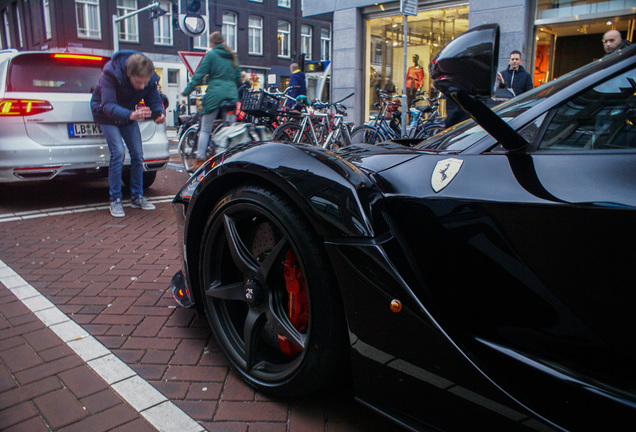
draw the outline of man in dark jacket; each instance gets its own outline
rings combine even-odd
[[[125,156],[124,142],[129,151],[131,162],[131,176],[130,180],[131,198],[131,207],[150,211],[156,207],[143,197],[143,154],[141,134],[137,121],[153,117],[156,123],[162,123],[166,120],[157,86],[160,77],[154,72],[154,66],[151,60],[141,54],[131,51],[119,51],[114,54],[112,58],[104,67],[99,81],[94,90],[91,101],[91,108],[94,120],[99,124],[108,144],[110,154],[109,173],[110,212],[113,217],[124,217],[121,188],[123,164]]]
[[[497,74],[497,79],[501,88],[508,88],[512,90],[515,96],[517,96],[533,88],[532,78],[528,72],[521,65],[521,52],[515,50],[510,53],[508,68]]]
[[[621,33],[617,30],[608,30],[604,35],[602,40],[605,53],[608,55],[618,50],[625,48],[632,44],[628,41],[622,39]]]
[[[299,67],[298,63],[292,63],[290,66],[290,70],[291,74],[289,83],[289,87],[298,87],[289,91],[288,95],[295,98],[301,95],[306,96],[307,93],[306,86],[305,74]],[[297,104],[290,100],[287,100],[287,107],[290,109],[298,109],[302,108]]]

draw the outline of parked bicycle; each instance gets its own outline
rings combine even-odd
[[[282,92],[278,91],[273,87],[268,90],[262,90],[246,92],[241,101],[240,110],[246,114],[242,121],[252,123],[257,126],[263,126],[272,133],[273,133],[278,126],[283,123],[290,120],[292,114],[284,109],[283,103],[287,98],[288,92],[298,86],[290,86]]]
[[[284,123],[275,130],[271,140],[277,141],[307,144],[328,149],[334,149],[347,146],[352,144],[351,130],[352,124],[343,121],[347,114],[346,109],[342,102],[353,95],[353,93],[338,101],[331,103],[327,103],[317,100],[311,102],[305,97],[293,98],[286,96],[304,107],[301,113],[300,121],[292,121]],[[312,112],[308,109],[312,107]]]
[[[184,167],[187,171],[191,172],[196,162],[196,150],[199,137],[200,127],[200,123],[197,122],[186,130],[181,137],[179,141],[178,148],[179,155],[181,156]],[[213,140],[213,136],[223,127],[233,123],[236,107],[236,103],[224,103],[219,108],[219,117],[215,122],[208,143],[208,148],[206,152],[206,158],[211,157],[214,153],[215,142]]]
[[[380,102],[376,104],[378,112],[373,120],[363,125],[354,128],[351,132],[357,142],[364,142],[374,144],[385,141],[402,138],[401,133],[401,113],[400,108],[401,106],[400,95],[391,96],[386,92],[378,89],[377,94]]]
[[[206,153],[206,158],[237,144],[247,142],[254,142],[269,139],[272,133],[282,119],[287,120],[287,113],[281,109],[281,101],[292,88],[288,88],[283,92],[261,90],[248,92],[244,96],[241,102],[240,109],[245,115],[241,122],[235,122],[235,115],[238,111],[237,104],[232,103],[220,105],[219,117],[213,125]],[[200,125],[196,123],[188,128],[180,138],[178,148],[185,169],[191,172],[196,162],[196,149],[199,137]]]
[[[420,97],[413,100],[412,105],[409,111],[412,115],[412,119],[410,125],[410,129],[408,133],[409,138],[424,140],[430,138],[445,129],[445,119],[439,114],[439,97],[430,97],[426,91],[417,94]],[[420,106],[414,105],[421,101],[426,101],[428,105]]]

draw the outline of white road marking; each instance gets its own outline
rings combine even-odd
[[[54,305],[0,259],[0,282],[5,286],[49,328],[65,343],[118,394],[160,432],[204,432],[205,429],[141,377],[132,369]]]
[[[109,203],[96,203],[98,204],[93,204],[73,206],[39,210],[0,214],[0,223],[38,218],[53,216],[102,210],[109,210]],[[147,198],[150,203],[163,203],[172,202],[174,195]],[[130,200],[123,201],[123,206],[130,207]]]

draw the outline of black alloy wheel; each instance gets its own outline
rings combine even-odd
[[[263,391],[279,396],[294,396],[311,393],[325,386],[338,374],[346,371],[346,330],[341,300],[323,246],[299,211],[280,195],[259,187],[245,186],[232,190],[220,199],[210,216],[205,229],[201,251],[201,277],[205,311],[217,341],[232,364],[248,383]]]

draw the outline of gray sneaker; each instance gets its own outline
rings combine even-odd
[[[121,199],[117,199],[110,202],[110,212],[113,217],[124,217],[125,215]]]
[[[152,204],[147,201],[145,197],[141,196],[138,197],[131,200],[131,207],[134,208],[140,208],[144,210],[154,210],[156,206]]]

